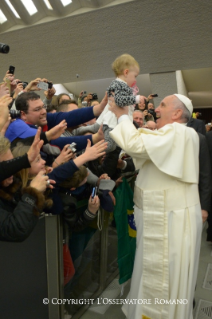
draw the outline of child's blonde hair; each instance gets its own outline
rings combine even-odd
[[[129,69],[131,67],[138,67],[140,69],[138,62],[130,55],[128,54],[124,54],[116,58],[112,65],[112,68],[116,76],[118,76],[122,74],[125,69]]]

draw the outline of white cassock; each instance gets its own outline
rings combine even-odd
[[[134,196],[135,209],[134,213],[137,230],[137,243],[136,254],[130,292],[127,299],[137,299],[133,303],[123,306],[123,310],[128,319],[193,319],[192,308],[198,268],[202,226],[202,220],[198,189],[199,167],[199,139],[197,133],[192,129],[178,123],[169,124],[156,131],[141,128],[137,130],[126,115],[124,120],[113,129],[110,134],[117,144],[129,154],[133,159],[136,169],[139,169],[139,174],[135,183]]]

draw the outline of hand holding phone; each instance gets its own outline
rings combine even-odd
[[[96,195],[97,193],[97,187],[93,187],[91,197],[93,200]]]
[[[42,89],[46,91],[48,90],[48,83],[40,81],[37,85],[38,88],[41,89]]]
[[[15,70],[15,67],[10,65],[9,68],[9,74],[14,74]]]

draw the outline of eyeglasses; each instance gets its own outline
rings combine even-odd
[[[35,112],[39,112],[43,109],[47,109],[47,106],[44,104],[42,107],[38,107],[31,111]]]

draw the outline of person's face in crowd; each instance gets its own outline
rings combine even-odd
[[[161,102],[158,108],[155,110],[157,118],[156,123],[156,128],[159,129],[166,125],[166,124],[170,124],[179,120],[182,114],[182,110],[176,108],[176,99],[177,99],[174,95],[170,95],[170,96],[165,97]]]
[[[155,110],[154,109],[154,105],[151,103],[149,103],[148,106],[148,110],[151,109]]]
[[[156,123],[153,121],[148,121],[145,125],[144,127],[150,129],[151,130],[155,130],[156,128]]]
[[[31,161],[31,167],[29,169],[29,175],[32,176],[37,175],[41,170],[45,170],[45,164],[46,162],[41,158],[40,153],[32,163]]]
[[[135,121],[139,126],[140,127],[144,126],[143,125],[143,114],[140,112],[134,112],[133,115],[133,121]]]
[[[47,112],[46,111],[46,107],[40,98],[37,100],[32,100],[28,101],[29,106],[28,108],[28,112],[26,113],[22,111],[22,115],[21,118],[26,122],[30,124],[31,124],[43,127],[43,126],[47,124],[47,120],[46,116]]]
[[[144,110],[146,106],[144,102],[140,102],[139,104],[138,102],[138,109],[142,111],[144,111]]]
[[[205,125],[206,131],[207,132],[209,132],[211,129],[211,125]]]
[[[124,70],[125,80],[128,86],[130,87],[134,84],[136,83],[136,79],[139,73],[139,68],[136,66],[135,66],[128,69]]]
[[[59,101],[59,104],[62,103],[63,100],[70,100],[70,97],[67,95],[62,95]]]
[[[8,151],[6,152],[0,156],[0,161],[5,161],[10,160],[14,158],[10,150],[6,150]],[[6,179],[0,183],[2,185],[0,186],[7,187],[11,184],[13,183],[13,176],[10,176],[10,177]]]

